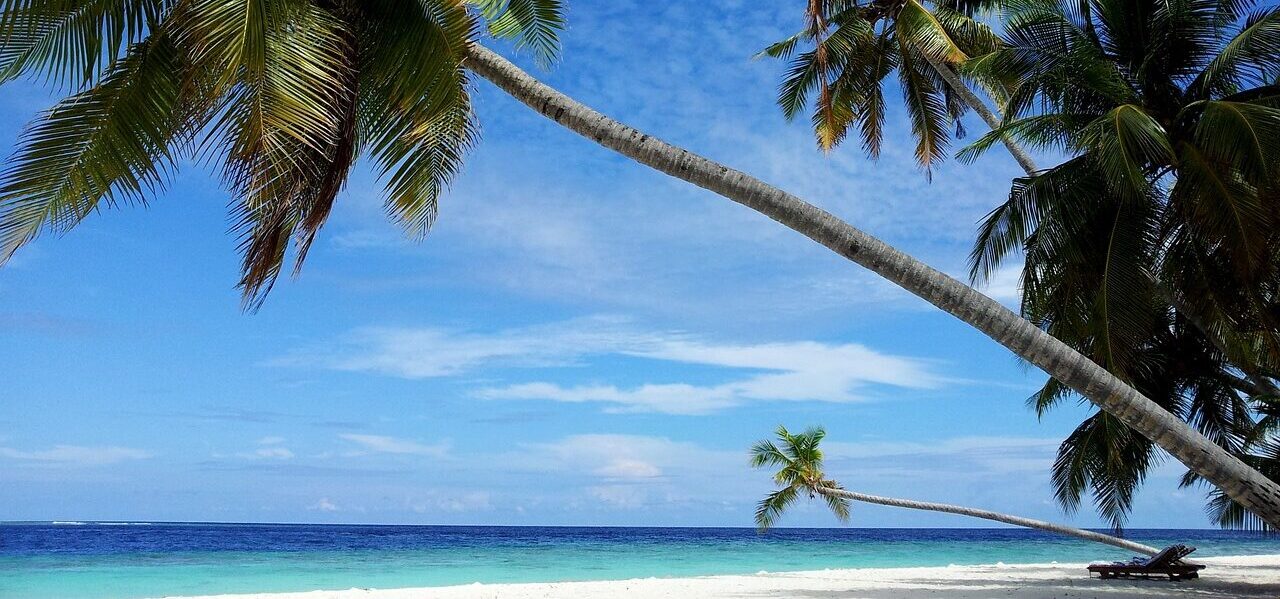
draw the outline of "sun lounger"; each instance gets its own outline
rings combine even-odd
[[[1206,567],[1199,564],[1186,563],[1181,561],[1196,548],[1178,544],[1168,547],[1150,558],[1136,558],[1129,562],[1116,562],[1109,564],[1095,564],[1088,566],[1089,573],[1097,573],[1104,579],[1121,578],[1149,578],[1153,576],[1168,576],[1172,581],[1198,578],[1198,571]]]

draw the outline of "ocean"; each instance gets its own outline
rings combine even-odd
[[[933,566],[997,563],[1077,562],[1128,558],[1123,550],[1021,529],[776,529],[762,535],[748,528],[524,527],[229,524],[85,522],[87,523],[0,523],[0,599],[136,599],[162,596],[364,588],[396,588],[481,583],[540,582],[688,576],[864,567]],[[1156,547],[1181,541],[1198,547],[1195,557],[1280,553],[1280,537],[1233,530],[1128,530],[1125,536]]]

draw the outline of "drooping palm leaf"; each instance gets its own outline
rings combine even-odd
[[[145,202],[148,196],[162,188],[167,174],[174,166],[173,145],[190,132],[180,107],[181,85],[177,54],[169,36],[155,35],[131,48],[128,54],[96,86],[67,98],[48,111],[24,132],[19,142],[19,148],[0,178],[0,266],[42,231],[64,234],[99,207],[112,207]]]
[[[561,0],[388,0],[381,2],[337,0],[0,0],[0,82],[27,75],[79,90],[43,116],[24,135],[21,146],[0,180],[0,263],[42,231],[65,232],[96,209],[146,201],[155,195],[180,157],[220,164],[224,181],[233,199],[233,228],[239,233],[244,261],[241,283],[247,308],[258,307],[280,273],[286,254],[293,248],[300,269],[357,159],[368,155],[387,183],[387,211],[415,236],[422,236],[436,215],[438,197],[457,173],[478,132],[462,64],[481,27],[532,49],[543,62],[555,58],[564,21]]]

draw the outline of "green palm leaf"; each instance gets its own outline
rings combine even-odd
[[[495,37],[515,39],[521,47],[530,47],[541,64],[548,65],[554,61],[559,52],[560,46],[558,35],[565,25],[562,2],[558,0],[470,0],[478,6],[488,21],[489,30]]]
[[[0,265],[9,259],[18,248],[32,240],[43,230],[64,234],[103,204],[109,207],[142,202],[164,184],[165,175],[174,165],[173,146],[192,132],[180,106],[181,84],[175,48],[167,36],[155,35],[132,48],[98,85],[65,100],[47,112],[21,136],[20,147],[0,179]]]
[[[0,78],[1,83],[26,73],[77,89],[89,84],[129,46],[137,42],[159,22],[160,16],[172,2],[168,0],[0,0]]]
[[[750,451],[750,464],[756,468],[768,467],[777,469],[773,476],[774,481],[780,488],[770,493],[756,506],[755,521],[759,529],[763,531],[774,526],[780,517],[805,493],[812,497],[819,494],[819,487],[838,488],[838,484],[826,479],[822,471],[823,454],[819,446],[825,435],[825,430],[819,427],[810,428],[801,433],[793,434],[781,425],[775,433],[776,444],[773,440],[762,440],[754,444]],[[843,522],[849,518],[849,500],[821,493],[829,509]]]
[[[388,212],[415,236],[424,234],[437,212],[437,201],[478,135],[462,64],[484,17],[492,33],[532,48],[542,61],[554,57],[564,20],[560,0],[479,0],[471,3],[431,0],[387,0],[383,2],[285,0],[0,0],[0,82],[26,74],[85,89],[46,113],[24,136],[21,148],[0,180],[0,257],[6,259],[43,230],[66,231],[98,207],[145,201],[156,192],[179,155],[221,164],[226,187],[233,197],[233,228],[239,233],[244,261],[241,282],[247,308],[256,308],[272,287],[292,246],[300,268],[359,157],[369,155],[386,182]]]

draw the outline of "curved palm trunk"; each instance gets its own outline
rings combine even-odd
[[[985,510],[949,504],[918,501],[877,496],[840,489],[819,486],[814,489],[820,494],[848,499],[861,502],[909,509],[942,512],[990,520],[1018,526],[1033,528],[1105,544],[1148,555],[1155,555],[1159,549],[1103,533],[1044,521]]]
[[[704,188],[761,213],[887,279],[967,323],[1040,368],[1165,449],[1193,471],[1222,489],[1227,495],[1272,525],[1280,527],[1280,487],[1090,360],[990,298],[813,205],[753,177],[667,143],[611,119],[540,82],[505,59],[480,45],[472,45],[464,66],[562,126],[656,170]]]

